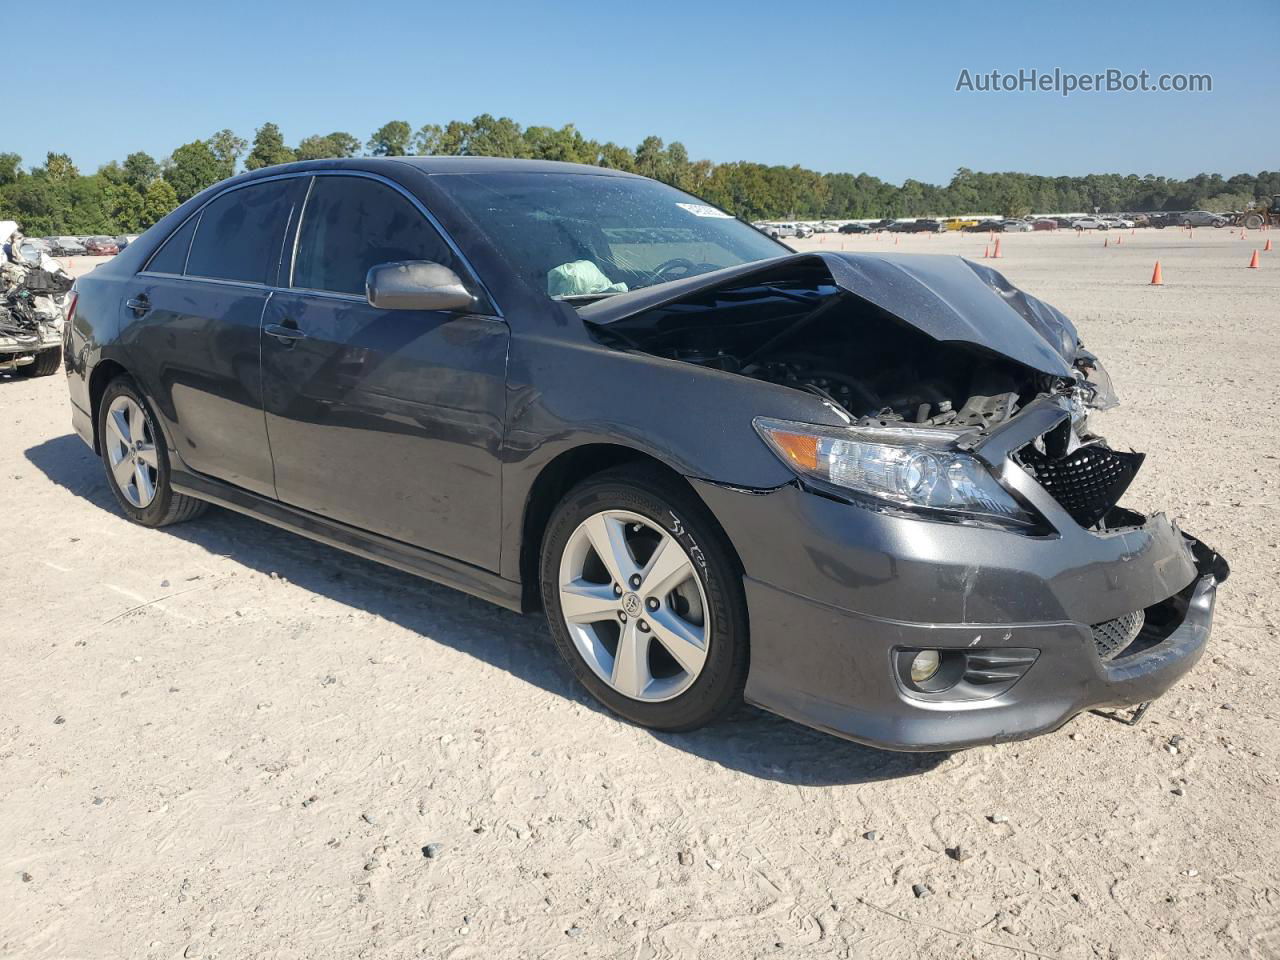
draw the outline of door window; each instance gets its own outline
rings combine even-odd
[[[292,287],[364,296],[366,274],[371,266],[394,261],[427,260],[458,270],[452,251],[424,215],[395,190],[375,180],[353,176],[316,176],[303,213],[292,280]]]
[[[298,179],[282,179],[252,185],[230,191],[209,203],[202,212],[187,262],[186,274],[190,276],[258,283],[274,283],[279,264],[281,244],[290,212],[291,196],[299,183]]]

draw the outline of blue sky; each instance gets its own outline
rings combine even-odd
[[[635,145],[648,133],[683,141],[694,158],[798,164],[826,171],[867,172],[896,183],[908,178],[945,183],[959,166],[1049,174],[1249,172],[1279,167],[1280,2],[1244,0],[1232,3],[884,3],[844,2],[626,3],[435,3],[391,0],[182,4],[120,3],[15,4],[5,15],[8,35],[26,38],[17,54],[19,87],[32,95],[37,76],[51,85],[51,103],[9,99],[0,147],[36,164],[49,149],[68,152],[84,171],[140,148],[160,158],[180,144],[229,126],[248,139],[264,120],[279,123],[288,141],[341,129],[363,138],[388,119],[405,119],[414,127],[489,112],[527,125],[575,123],[588,137]],[[1211,94],[955,93],[959,73],[1034,68],[1082,73],[1106,70],[1212,74]]]

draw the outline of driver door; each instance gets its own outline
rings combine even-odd
[[[412,200],[383,180],[349,174],[319,174],[313,180],[300,218],[293,264],[264,311],[261,339],[266,426],[273,460],[276,494],[281,501],[342,523],[496,571],[500,540],[499,486],[508,326],[483,308],[473,313],[377,309],[364,297],[364,275],[374,264],[402,260],[432,260],[468,276],[448,245]]]

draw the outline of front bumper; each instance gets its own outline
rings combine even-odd
[[[1198,662],[1209,637],[1217,585],[1226,575],[1226,563],[1163,516],[1126,516],[1128,526],[1101,534],[1082,528],[1025,472],[1002,466],[1002,480],[1035,506],[1053,529],[1040,535],[920,520],[849,503],[804,490],[798,482],[768,491],[749,491],[701,481],[692,481],[738,551],[743,567],[751,630],[751,666],[744,696],[754,705],[849,739],[894,750],[944,750],[1025,738],[1054,730],[1087,708],[1138,704],[1161,695]],[[920,649],[940,650],[964,680],[936,693],[911,688],[903,662]],[[1136,641],[1108,661],[1095,642],[1093,627],[1144,611],[1147,625]],[[1016,438],[978,452],[1002,465]],[[1055,418],[1046,410],[1019,430],[1043,430]]]
[[[53,329],[50,325],[46,324],[41,327],[40,335],[36,337],[14,337],[0,333],[0,369],[5,369],[34,362],[35,355],[46,350],[60,347],[62,343],[61,329]]]

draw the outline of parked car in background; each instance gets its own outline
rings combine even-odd
[[[45,241],[39,238],[25,238],[19,245],[19,254],[23,261],[30,264],[38,264],[42,255],[53,256],[50,245]]]
[[[897,221],[887,229],[892,232],[909,233],[935,233],[943,231],[943,226],[939,221],[931,219],[918,219],[909,221]]]
[[[1108,224],[1108,229],[1132,229],[1135,225],[1133,221],[1122,217],[1107,217],[1103,220]]]
[[[982,222],[976,219],[954,218],[948,218],[943,221],[945,229],[949,231],[959,231],[971,226],[975,226]]]
[[[1031,232],[1033,228],[1030,222],[1020,219],[1007,219],[1002,222],[1006,232]]]
[[[124,253],[78,279],[65,359],[73,428],[99,457],[117,510],[147,528],[195,519],[209,501],[521,611],[541,610],[568,669],[600,703],[636,724],[667,731],[690,730],[723,716],[743,700],[845,737],[892,749],[941,751],[1052,732],[1085,709],[1145,703],[1167,690],[1202,657],[1227,563],[1161,513],[1145,517],[1120,503],[1144,456],[1108,446],[1085,417],[1116,402],[1107,375],[1067,317],[988,268],[961,258],[818,252],[798,254],[671,186],[595,166],[487,158],[418,157],[318,161],[263,168],[211,187],[177,208]]]
[[[112,237],[89,237],[84,242],[85,254],[92,256],[116,256],[119,252],[119,246]]]
[[[808,238],[813,236],[815,231],[811,226],[807,224],[798,223],[794,225],[795,236],[798,238]]]
[[[972,225],[962,228],[962,232],[971,233],[1004,232],[1004,226],[1003,221],[991,220],[981,221]]]
[[[1055,219],[1047,218],[1040,218],[1031,222],[1032,229],[1035,231],[1055,231],[1059,228],[1059,224]]]
[[[862,223],[850,222],[843,225],[839,228],[839,233],[844,234],[863,234],[871,232],[871,227]]]
[[[85,255],[86,250],[84,245],[77,237],[62,236],[46,238],[50,248],[51,255],[56,257],[77,256]]]
[[[1109,225],[1106,221],[1096,217],[1081,217],[1073,220],[1072,225],[1075,229],[1082,230],[1110,230]]]
[[[1171,226],[1181,226],[1181,213],[1171,212],[1163,212],[1150,215],[1148,219],[1148,225],[1155,228],[1160,229]]]
[[[871,224],[869,228],[873,231],[880,231],[889,230],[897,221],[891,218],[882,218],[882,219]]]
[[[1073,219],[1063,217],[1050,218],[1056,223],[1059,228],[1068,229],[1072,228],[1074,225]]]
[[[1180,215],[1180,223],[1184,226],[1210,226],[1218,228],[1230,225],[1230,220],[1226,217],[1206,211],[1189,211]]]
[[[784,238],[795,237],[797,234],[795,225],[786,223],[767,223],[760,226],[761,231],[775,240]]]

